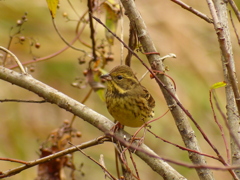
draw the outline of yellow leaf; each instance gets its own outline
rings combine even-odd
[[[105,90],[103,89],[98,89],[96,92],[100,99],[104,102],[105,102]]]
[[[226,82],[224,81],[216,83],[211,86],[211,89],[216,89],[221,87],[225,87],[226,86]]]
[[[59,1],[60,0],[46,0],[48,5],[48,7],[52,16],[52,18],[55,18],[57,8]]]
[[[101,72],[102,76],[103,74],[107,74],[108,72],[105,70],[101,68],[99,68],[97,69]]]
[[[114,0],[108,0],[104,2],[104,6],[106,11],[106,23],[105,23],[108,28],[114,33],[116,33],[117,28],[118,20],[120,17],[120,7],[118,3]],[[110,45],[113,45],[114,41],[114,37],[111,33],[106,30],[105,33],[107,39]]]

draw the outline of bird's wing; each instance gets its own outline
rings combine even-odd
[[[144,91],[143,96],[147,99],[149,107],[154,108],[155,106],[155,101],[151,95],[146,88],[142,86],[143,91],[143,93]]]

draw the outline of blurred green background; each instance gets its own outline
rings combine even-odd
[[[213,25],[208,23],[169,1],[159,0],[136,1],[138,8],[147,26],[155,45],[162,56],[171,53],[176,54],[177,58],[164,60],[169,69],[168,75],[172,77],[176,83],[178,96],[185,108],[189,111],[224,157],[226,157],[226,153],[221,135],[214,121],[209,102],[209,92],[210,86],[217,82],[224,80],[221,68],[221,57],[217,40]],[[9,102],[0,104],[1,123],[0,130],[0,157],[19,159],[27,161],[37,159],[39,155],[38,149],[41,144],[53,130],[59,127],[66,119],[70,121],[73,115],[51,104],[34,104]],[[0,0],[0,46],[7,47],[11,33],[16,29],[10,31],[11,27],[15,27],[17,21],[27,12],[27,21],[24,25],[21,35],[27,39],[33,39],[42,45],[39,49],[32,47],[30,52],[29,40],[20,45],[18,38],[14,38],[9,49],[24,63],[35,58],[45,57],[58,51],[66,46],[57,34],[53,27],[46,1],[34,1]],[[87,63],[80,65],[77,60],[83,53],[69,49],[57,56],[48,60],[28,65],[28,69],[33,69],[32,76],[73,98],[79,101],[83,100],[90,88],[77,89],[70,85],[78,78],[84,80],[83,71],[88,67]],[[75,36],[75,30],[78,18],[67,1],[61,1],[56,18],[56,23],[61,34],[70,42]],[[177,148],[167,144],[147,134],[145,140],[146,144],[161,156],[176,160],[189,162],[187,153]],[[172,142],[183,145],[172,116],[168,114],[152,124],[152,130],[158,135]],[[0,81],[0,99],[12,99],[41,100],[37,95],[3,81]],[[75,153],[76,167],[79,168],[80,164],[84,163],[82,170],[85,174],[81,179],[104,179],[104,174],[98,166],[79,153]],[[106,167],[114,174],[114,156],[113,145],[109,143],[104,144],[85,150],[87,154],[98,160],[101,153],[104,155]],[[156,102],[155,117],[159,117],[168,110],[162,94],[154,80],[150,80],[149,75],[141,82],[152,94]],[[77,117],[73,127],[82,132],[82,137],[74,142],[79,144],[97,137],[103,133]],[[96,93],[92,93],[85,105],[111,119],[105,107],[105,103],[100,100]],[[139,159],[135,157],[141,179],[162,179]],[[112,48],[114,60],[105,67],[107,71],[120,64],[121,50],[120,43],[115,39],[115,44]],[[36,177],[37,170],[36,166],[7,179],[32,179]],[[211,16],[205,1],[198,1],[186,0],[186,3],[209,16]],[[239,71],[239,46],[231,25],[230,26],[234,55],[236,59],[236,70]],[[172,165],[188,179],[197,179],[195,171],[180,166]],[[198,131],[194,128],[199,142],[204,153],[215,155]],[[140,78],[146,70],[137,59],[133,57],[132,68]],[[85,1],[72,1],[78,14],[82,15],[87,10]],[[223,111],[225,111],[225,101],[224,88],[219,88],[216,92]],[[0,161],[0,171],[5,171],[20,165],[15,163]],[[97,41],[104,39],[104,30],[100,25],[95,23]],[[214,171],[215,179],[230,179],[229,172]],[[88,26],[80,37],[89,44],[91,43]],[[128,36],[128,19],[124,16],[124,34],[126,43]],[[95,15],[104,20],[104,10],[100,9]],[[78,42],[73,45],[90,52],[90,50]],[[210,165],[220,165],[216,160],[206,159]],[[66,21],[62,14],[67,13],[71,21]],[[131,128],[126,128],[127,132],[134,133],[137,129]],[[240,29],[237,19],[233,17],[236,27]],[[81,173],[77,171],[75,176],[80,179]],[[120,35],[120,25],[116,34]],[[218,117],[224,127],[224,122]],[[146,57],[139,55],[146,61]],[[225,129],[225,133],[228,138],[228,133]]]

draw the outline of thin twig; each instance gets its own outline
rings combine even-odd
[[[101,131],[105,133],[109,132],[114,125],[112,121],[107,118],[84,105],[53,88],[35,79],[29,75],[23,75],[19,73],[0,66],[0,79],[6,81],[33,92],[41,97],[45,98],[49,102],[55,104],[61,108],[66,110],[82,119]],[[148,156],[144,153],[139,152],[137,155],[145,162],[155,171],[162,176],[167,176],[171,179],[181,179],[183,180],[186,179],[173,168],[168,164],[160,159],[153,158]],[[156,156],[158,155],[145,145],[142,145],[146,152],[148,152]],[[130,139],[130,135],[124,131],[120,131],[122,134],[116,134],[118,137],[122,136],[129,137],[126,139]],[[19,172],[23,169],[19,169],[21,170],[17,172]],[[22,167],[25,168],[27,167]]]
[[[72,43],[70,43],[66,40],[65,39],[59,31],[56,25],[55,20],[56,19],[52,18],[52,21],[54,28],[59,36],[65,44],[66,44],[71,48],[75,50],[83,52],[85,54],[87,54],[86,51],[85,51],[82,49],[77,48],[73,46],[72,47]]]
[[[230,52],[232,48],[228,47],[230,46],[227,39],[226,34],[227,29],[225,28],[223,28],[222,24],[219,20],[217,13],[217,12],[212,1],[213,0],[207,0],[208,2],[209,8],[213,17],[214,23],[214,27],[217,34],[222,55],[223,55],[224,59],[224,65],[226,66],[228,75],[229,81],[231,84],[232,88],[235,98],[236,103],[238,110],[239,113],[240,111],[240,95],[238,86],[238,82],[237,80],[235,71],[233,65],[234,60],[232,55],[232,52]]]
[[[85,156],[91,160],[103,169],[105,173],[107,173],[112,179],[116,180],[118,179],[114,177],[103,165],[95,160],[85,153],[82,149],[75,145],[70,142],[67,142],[76,148],[79,150],[77,151],[79,151]]]
[[[13,39],[13,36],[11,35],[10,34],[8,44],[6,49],[9,49]],[[3,59],[3,66],[7,65],[6,64],[7,57],[8,53],[6,53]],[[12,28],[10,31],[11,33]]]
[[[219,170],[227,171],[235,169],[239,169],[240,167],[240,165],[237,165],[233,166],[227,165],[223,167],[216,166],[212,166],[200,164],[192,164],[183,162],[170,159],[162,157],[157,156],[152,154],[149,152],[145,151],[142,147],[135,144],[131,144],[131,143],[125,140],[121,137],[121,139],[119,136],[115,136],[114,134],[110,132],[108,135],[107,133],[107,135],[112,137],[121,143],[121,144],[129,149],[132,149],[135,153],[136,154],[140,153],[144,153],[150,157],[157,158],[155,159],[160,159],[174,164],[190,168],[204,169],[208,169]]]
[[[220,161],[219,158],[211,155],[206,154],[193,150],[179,145],[171,142],[162,138],[159,136],[158,136],[154,133],[148,129],[146,130],[149,132],[157,138],[161,140],[162,140],[162,141],[177,147],[178,148],[185,151],[191,152],[204,156],[214,159]]]
[[[232,0],[228,0],[228,1],[235,13],[237,17],[239,22],[240,22],[240,13],[234,1]]]
[[[135,162],[131,152],[132,151],[128,150],[130,159],[131,159],[134,169],[135,170],[137,179],[140,180],[140,178],[137,167],[136,162]]]
[[[118,161],[120,161],[119,154],[117,147],[115,147],[114,150],[114,154],[116,169],[117,175],[120,180],[120,175],[121,177],[120,173],[120,169],[119,164],[122,163]]]
[[[120,7],[120,15],[121,13],[120,18],[120,32],[121,30],[120,37],[122,41],[124,38],[124,28],[125,30],[124,23],[123,12],[123,8],[121,3],[119,3]],[[122,44],[121,43],[120,50],[120,62],[121,66],[123,64],[124,54],[124,48]]]
[[[106,166],[104,160],[104,156],[105,155],[101,154],[100,155],[99,161],[101,165],[105,168],[106,168]],[[109,172],[104,171],[105,177],[106,180],[106,177],[111,178],[111,176],[107,173]]]
[[[26,164],[27,166],[28,162],[16,159],[8,158],[6,158],[0,157],[0,161],[6,161],[18,163],[22,164]]]
[[[0,100],[0,103],[5,102],[14,102],[29,103],[45,103],[48,101],[44,100],[39,101],[31,100],[25,100],[11,99],[2,99],[4,100]]]
[[[190,6],[179,0],[170,0],[173,2],[179,5],[183,8],[196,15],[202,19],[209,23],[213,23],[213,20],[206,15],[195,9]]]
[[[9,50],[13,39],[16,35],[20,34],[23,29],[22,30],[23,26],[23,25],[26,21],[26,19],[25,19],[27,15],[26,11],[24,14],[24,16],[23,15],[21,20],[20,19],[21,23],[19,24],[17,24],[17,28],[18,28],[17,32],[16,32],[11,35],[11,31],[15,28],[13,27],[11,27],[9,35],[9,39],[8,44],[6,48],[7,49]],[[4,66],[6,65],[7,55],[9,53],[6,53],[3,59],[3,66]],[[24,20],[23,18],[24,17]]]
[[[91,47],[92,49],[93,61],[97,61],[96,47],[95,40],[95,30],[93,24],[92,15],[93,11],[92,6],[93,1],[92,0],[88,0],[88,5],[87,3],[88,7],[89,20],[90,32],[90,36],[92,43],[92,47]]]
[[[83,104],[87,101],[91,94],[93,90],[93,88],[91,88],[87,94],[81,102]],[[73,124],[76,117],[76,115],[73,115],[70,125],[71,128]]]
[[[170,111],[168,110],[160,116],[147,122],[144,124],[139,128],[138,129],[134,134],[132,137],[132,140],[136,139],[135,138],[140,131],[144,128],[145,128],[149,125],[152,126],[150,125],[153,121],[154,122],[163,117]],[[133,142],[133,141],[132,142],[131,140],[131,144]]]
[[[239,36],[237,32],[237,30],[234,23],[230,9],[229,12],[231,23],[234,29],[235,34],[238,41],[239,46],[240,44],[240,40]]]
[[[213,114],[214,119],[221,133],[224,143],[226,151],[228,162],[230,165],[230,154],[228,145],[223,129],[220,123],[217,118],[213,105],[212,100],[212,93],[214,96],[214,89],[211,89],[209,92],[209,99],[211,107]]]
[[[217,148],[214,145],[209,139],[197,122],[193,117],[188,110],[186,110],[178,99],[163,83],[155,74],[143,61],[137,54],[133,51],[114,33],[107,27],[106,26],[106,25],[101,22],[101,20],[93,16],[93,18],[103,26],[119,40],[124,46],[126,48],[130,51],[131,51],[134,56],[144,65],[156,80],[158,84],[166,90],[169,94],[176,102],[176,103],[183,111],[191,120],[200,132],[201,133],[203,137],[207,142],[210,146],[215,152],[221,161],[225,166],[229,166],[222,156],[221,155]]]
[[[78,11],[77,11],[70,0],[67,0],[70,6],[76,15],[79,17]]]
[[[215,1],[207,0],[207,3],[213,18],[213,22],[214,28],[216,32],[220,48],[222,57],[222,67],[224,74],[224,79],[227,83],[226,90],[227,110],[228,108],[233,109],[234,114],[228,110],[227,113],[228,117],[228,121],[234,133],[238,136],[239,123],[239,119],[238,115],[240,111],[240,95],[238,87],[238,81],[236,76],[234,59],[233,54],[228,23],[227,14],[227,2],[222,0]],[[239,148],[233,143],[231,144],[232,158],[232,163],[235,164],[240,162],[240,158],[234,155],[239,153]],[[233,171],[234,170],[229,170],[234,179],[238,179],[239,174],[239,170]]]
[[[78,151],[79,149],[83,149],[94,146],[100,144],[102,144],[106,139],[105,135],[100,137],[81,144],[74,147],[71,147],[66,149],[42,158],[31,161],[28,161],[25,165],[12,169],[8,170],[4,172],[1,172],[0,177],[1,178],[8,177],[21,172],[22,171],[32,167],[38,165],[42,163],[48,162],[53,159],[55,159],[59,157],[61,157],[68,154]]]
[[[1,46],[0,45],[0,49],[4,51],[12,56],[13,56],[13,57],[18,65],[20,69],[22,72],[22,73],[27,74],[27,71],[26,73],[25,69],[20,61],[14,53],[13,53],[9,50]]]
[[[146,76],[149,72],[148,69],[141,77],[140,79],[139,77],[139,82],[141,82]],[[130,62],[130,61],[129,60],[129,62]]]
[[[229,126],[229,125],[226,115],[224,113],[221,109],[216,98],[214,94],[213,95],[213,99],[214,97],[215,104],[217,108],[220,113],[220,114],[222,117],[229,132],[231,137],[232,137],[234,141],[240,150],[240,143],[238,139],[235,134],[234,134],[232,130]]]
[[[166,102],[168,106],[175,121],[176,125],[184,143],[188,148],[196,150],[201,151],[197,139],[188,119],[187,116],[191,115],[182,105],[178,99],[176,92],[172,87],[172,83],[169,81],[165,75],[158,74],[156,75],[160,80],[155,79],[164,96]],[[134,0],[121,0],[126,12],[125,14],[127,15],[130,22],[134,24],[134,27],[137,33],[137,36],[142,46],[144,53],[150,53],[146,57],[153,70],[165,71],[165,67],[157,50],[149,33],[146,25],[143,18],[142,18],[141,14],[137,8]],[[196,169],[197,172],[200,179],[213,180],[213,176],[209,169]],[[190,153],[189,156],[190,160],[195,164],[207,164],[205,157],[195,154]],[[194,120],[191,116],[190,119]]]
[[[81,102],[83,104],[87,101],[93,91],[93,88],[91,88],[88,92],[87,94]]]
[[[47,60],[56,56],[60,54],[69,48],[71,47],[67,45],[67,46],[56,52],[47,56],[35,59],[30,60],[22,63],[24,65],[32,64],[38,62]],[[84,25],[83,27],[78,33],[74,39],[70,42],[70,45],[74,44],[78,39],[79,37],[82,33],[84,29]],[[7,68],[12,69],[13,69],[19,66],[15,65],[14,65]]]

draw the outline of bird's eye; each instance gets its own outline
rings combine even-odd
[[[116,77],[120,80],[124,78],[120,75],[119,75]]]

